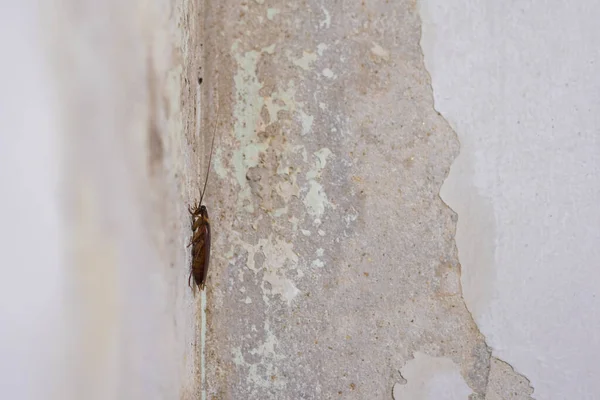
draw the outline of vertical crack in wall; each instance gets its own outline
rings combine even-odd
[[[488,370],[486,382],[485,394],[475,393],[470,396],[471,400],[483,399],[488,400],[514,399],[525,400],[533,399],[532,395],[534,390],[529,381],[526,377],[516,372],[512,366],[492,355],[486,367]],[[435,107],[433,80],[431,69],[428,65],[426,53],[428,50],[432,50],[433,46],[427,47],[423,45],[423,40],[425,27],[423,5],[425,1],[419,1],[420,8],[419,12],[421,32],[420,46],[423,59],[423,66],[428,76],[428,81],[431,93],[432,107],[444,122],[448,129],[452,131],[457,140],[460,144],[460,136],[457,131],[453,128],[444,115]],[[462,283],[462,271],[459,267],[461,278],[459,282],[462,302],[467,310],[474,325],[477,326],[474,316],[465,301],[463,296]],[[459,216],[444,200],[440,194],[440,200],[456,215],[453,218],[454,232],[456,232]],[[484,342],[487,352],[491,355],[493,350],[489,348],[486,338],[477,327],[479,334],[484,337]],[[460,156],[457,153],[455,160]],[[459,254],[461,250],[457,247]]]

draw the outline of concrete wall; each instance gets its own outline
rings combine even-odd
[[[436,398],[435,392],[462,398],[530,398],[529,382],[492,354],[463,301],[460,282],[461,269],[454,242],[456,215],[440,200],[438,193],[460,146],[455,134],[434,108],[433,95],[420,44],[421,26],[418,6],[410,1],[354,3],[318,2],[275,4],[260,1],[241,4],[225,1],[210,15],[207,27],[219,67],[218,79],[210,83],[218,87],[222,112],[232,118],[220,132],[216,163],[216,184],[209,191],[207,202],[213,216],[213,262],[207,294],[207,398],[297,399],[302,398],[337,399]]]
[[[592,399],[600,391],[594,378],[599,350],[595,287],[598,231],[597,90],[594,76],[598,45],[597,7],[549,2],[539,9],[514,2],[488,6],[459,0],[273,3],[260,0],[245,2],[99,2],[56,1],[41,8],[34,2],[8,3],[0,17],[6,60],[0,67],[4,90],[0,94],[0,162],[3,274],[1,290],[0,387],[10,399],[428,399]],[[217,111],[221,116],[206,199],[214,231],[207,291],[195,294],[187,287],[190,227],[187,205],[198,199]]]

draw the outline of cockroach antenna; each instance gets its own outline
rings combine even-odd
[[[205,181],[202,192],[201,193],[199,204],[201,205],[203,200],[203,197],[205,193],[210,172],[212,163],[212,157],[214,148],[214,144],[219,120],[219,111],[217,107],[216,123],[215,121],[215,123],[211,145],[211,149],[209,155],[209,159]]]

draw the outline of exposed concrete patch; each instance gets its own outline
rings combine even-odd
[[[485,400],[530,400],[534,390],[527,379],[516,373],[510,365],[492,356],[488,388],[486,395]]]
[[[459,270],[453,239],[454,216],[438,197],[439,189],[458,148],[455,136],[433,108],[431,91],[420,53],[418,16],[410,2],[386,2],[382,0],[368,5],[313,2],[278,5],[280,13],[266,23],[266,6],[250,2],[240,11],[237,4],[224,3],[214,29],[222,36],[212,50],[220,53],[220,97],[230,99],[233,131],[224,134],[218,162],[219,185],[209,199],[218,199],[213,219],[215,261],[210,277],[207,344],[209,398],[346,399],[389,398],[393,384],[402,380],[398,370],[417,352],[453,361],[473,393],[485,396],[491,356],[462,301],[458,284]]]
[[[513,368],[499,359],[492,357],[486,392],[486,399],[514,398],[519,399],[531,399],[530,395],[533,391],[527,379],[515,372]],[[487,240],[493,235],[493,231],[487,230],[478,234],[471,240],[460,242],[468,244],[460,247],[461,254],[471,261],[477,259],[481,265],[494,265],[489,260],[493,257],[492,240]],[[420,7],[421,16],[425,22],[421,41],[424,53],[432,49],[435,35],[433,31],[433,25],[430,19],[427,1],[420,1]],[[469,280],[478,282],[469,285],[469,288],[478,288],[477,302],[468,303],[476,306],[476,310],[480,310],[490,298],[492,291],[489,287],[486,287],[485,282],[489,282],[489,278],[481,280],[479,276],[471,274],[460,278],[464,280]],[[472,202],[469,209],[471,214],[475,214],[480,221],[493,219],[493,211],[489,208],[484,208],[485,202]],[[425,58],[425,63],[429,70],[433,69],[434,65]],[[462,159],[472,157],[463,151]],[[488,276],[494,273],[488,270]],[[493,222],[485,226],[493,226]]]

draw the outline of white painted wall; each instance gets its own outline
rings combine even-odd
[[[62,300],[64,277],[62,248],[65,240],[65,230],[59,219],[58,185],[61,162],[59,133],[53,107],[53,95],[48,72],[42,68],[39,16],[34,1],[23,1],[18,6],[13,2],[2,1],[0,17],[0,47],[2,54],[0,69],[0,195],[0,271],[0,385],[2,398],[25,399],[60,398],[65,380],[64,362],[61,356],[66,344],[63,337],[64,307]]]
[[[461,142],[461,152],[442,191],[443,198],[459,215],[457,242],[462,269],[462,281],[465,300],[493,352],[531,380],[535,399],[600,399],[600,290],[600,74],[600,3],[593,1],[567,2],[556,0],[537,2],[512,1],[422,0],[420,4],[423,23],[422,45],[427,67],[431,74],[436,107],[455,129]]]
[[[0,271],[0,399],[145,399],[194,398],[196,370],[194,366],[195,302],[186,284],[184,235],[151,228],[189,225],[183,201],[171,201],[181,209],[182,221],[173,216],[163,226],[160,212],[152,208],[152,195],[163,193],[150,186],[147,171],[147,141],[150,116],[158,121],[162,136],[181,137],[182,129],[167,130],[158,109],[152,109],[149,97],[154,94],[158,104],[179,104],[180,81],[175,70],[166,83],[174,52],[171,46],[178,33],[171,18],[179,17],[168,2],[66,1],[45,3],[27,0],[1,1],[0,24],[0,189]],[[182,163],[183,146],[164,150]],[[174,118],[167,122],[176,127],[181,112],[171,105]],[[152,79],[159,93],[151,93],[148,83]]]

